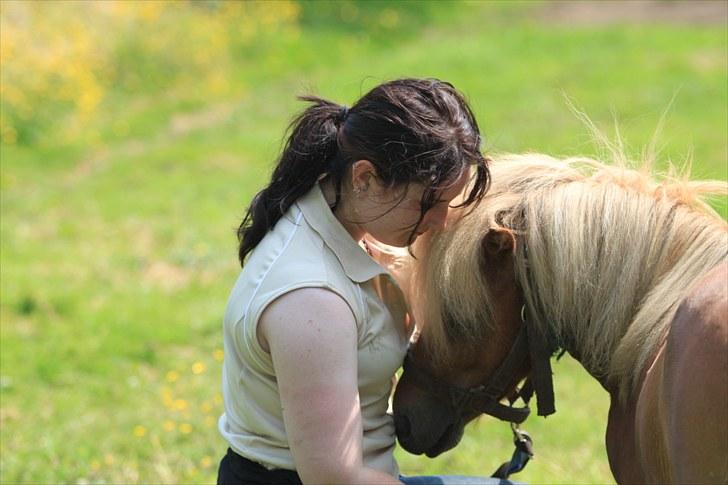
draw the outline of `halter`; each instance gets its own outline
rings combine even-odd
[[[507,357],[491,378],[488,383],[470,388],[462,388],[448,384],[426,372],[421,367],[417,366],[411,351],[407,353],[403,365],[404,372],[412,379],[416,386],[426,391],[430,394],[450,404],[454,412],[461,415],[468,411],[475,411],[493,416],[504,421],[520,424],[528,417],[530,410],[527,405],[522,407],[507,406],[499,402],[513,381],[513,375],[528,361],[528,345],[525,331],[520,331]],[[523,394],[523,390],[529,391],[526,384],[518,394]]]
[[[469,388],[462,388],[448,384],[436,378],[416,365],[413,355],[409,350],[402,365],[404,370],[417,387],[448,403],[457,415],[461,416],[467,411],[477,411],[511,423],[514,439],[515,450],[510,461],[504,462],[492,476],[505,479],[511,474],[522,470],[533,455],[532,440],[526,432],[519,429],[517,425],[526,420],[530,412],[528,404],[534,393],[536,393],[538,416],[547,416],[555,412],[552,373],[550,361],[551,351],[547,340],[538,330],[527,325],[524,305],[521,309],[521,319],[523,324],[506,358],[487,383]],[[511,405],[507,406],[500,402],[513,382],[515,374],[530,360],[531,370],[522,387],[509,400]],[[526,404],[522,407],[513,407],[514,403],[520,397]]]
[[[467,411],[476,411],[490,415],[504,421],[520,424],[528,417],[530,410],[528,403],[535,391],[537,398],[538,416],[546,416],[555,413],[552,374],[550,362],[551,353],[546,339],[525,323],[525,305],[520,312],[523,324],[507,356],[487,383],[469,388],[463,388],[445,383],[418,367],[410,350],[405,357],[403,367],[416,386],[449,403],[454,411],[461,415]],[[524,384],[511,400],[511,405],[507,406],[500,402],[513,382],[516,374],[529,360],[531,364],[531,371]],[[526,405],[522,407],[514,407],[512,403],[520,397]]]

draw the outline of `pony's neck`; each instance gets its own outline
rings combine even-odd
[[[581,221],[585,226],[580,234],[548,240],[548,236],[568,231],[564,228],[543,228],[527,234],[518,251],[516,265],[520,283],[534,322],[551,341],[553,347],[563,348],[573,356],[610,392],[626,393],[634,386],[669,330],[669,323],[687,288],[726,257],[726,227],[709,218],[696,216],[680,217],[679,209],[672,209],[669,214],[644,218],[629,237],[620,237],[608,224],[590,228],[588,220]]]

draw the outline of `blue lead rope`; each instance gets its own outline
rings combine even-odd
[[[508,479],[511,474],[519,472],[523,470],[530,459],[534,456],[533,447],[533,441],[528,433],[512,425],[512,429],[514,436],[514,442],[515,448],[511,460],[503,463],[492,475],[493,478]]]

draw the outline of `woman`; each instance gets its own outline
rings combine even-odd
[[[476,119],[461,94],[448,83],[436,80],[402,79],[378,85],[349,108],[315,97],[303,97],[310,105],[292,122],[289,135],[269,185],[255,196],[239,228],[239,258],[244,267],[232,291],[225,314],[223,389],[225,412],[219,422],[220,432],[231,446],[220,465],[218,483],[399,483],[399,471],[393,456],[395,441],[393,421],[387,410],[394,375],[403,360],[411,330],[402,294],[389,273],[370,256],[373,242],[404,248],[426,231],[443,226],[450,202],[470,183],[463,205],[470,205],[484,196],[489,178]]]

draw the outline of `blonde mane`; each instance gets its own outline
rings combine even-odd
[[[461,345],[474,343],[493,327],[489,289],[481,270],[481,238],[490,228],[503,227],[513,230],[517,238],[515,265],[516,278],[525,295],[530,325],[537,325],[583,363],[591,374],[616,387],[625,398],[666,336],[669,323],[687,289],[728,255],[728,225],[704,201],[705,196],[728,194],[725,181],[690,181],[687,176],[668,175],[657,181],[650,168],[630,169],[622,158],[609,165],[587,158],[556,159],[542,154],[502,155],[491,163],[492,185],[486,197],[471,213],[453,213],[448,229],[424,240],[413,249],[417,258],[413,267],[411,296],[416,320],[422,325],[434,359],[444,360]]]

